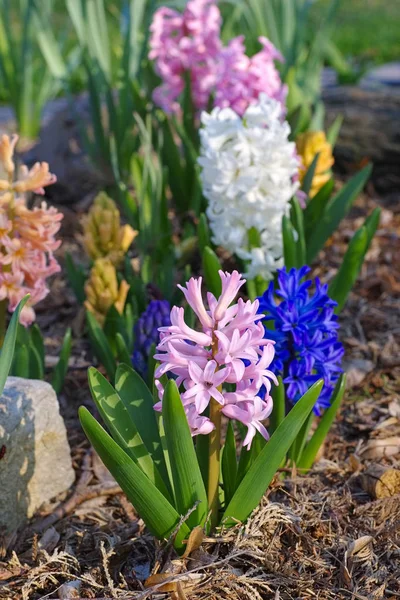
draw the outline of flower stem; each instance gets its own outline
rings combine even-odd
[[[6,327],[7,311],[8,301],[9,300],[5,299],[1,301],[0,302],[0,348],[2,348],[6,332]]]
[[[208,480],[208,503],[211,514],[211,529],[214,529],[218,523],[219,499],[220,456],[221,432],[221,406],[213,399],[211,399],[210,406],[210,419],[215,426],[215,428],[209,435],[209,457]]]

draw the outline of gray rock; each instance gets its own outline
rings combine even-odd
[[[400,87],[386,87],[382,89],[370,90],[355,86],[339,86],[323,90],[323,95],[326,111],[326,126],[329,127],[340,114],[344,119],[335,148],[335,163],[336,169],[342,172],[354,173],[367,161],[371,161],[374,167],[371,179],[377,192],[386,196],[392,196],[390,202],[396,205],[400,197]]]
[[[372,69],[361,79],[360,84],[361,87],[370,88],[377,88],[383,86],[400,86],[400,62],[391,62]]]
[[[13,532],[36,512],[41,505],[69,488],[74,481],[74,475],[64,422],[60,414],[57,397],[52,387],[47,382],[9,377],[0,400],[0,486],[0,532],[8,534]]]

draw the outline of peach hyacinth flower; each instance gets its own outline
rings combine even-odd
[[[56,180],[55,175],[51,174],[47,163],[37,163],[30,169],[23,165],[16,174],[14,152],[18,137],[3,135],[0,139],[0,162],[6,177],[0,178],[0,301],[5,301],[10,312],[14,311],[22,298],[29,293],[30,299],[22,311],[20,320],[23,325],[28,326],[35,320],[34,306],[48,294],[49,290],[46,284],[46,279],[53,274],[60,271],[60,266],[52,253],[62,244],[55,237],[60,228],[62,216],[54,207],[48,207],[44,201],[39,207],[28,208],[25,194],[29,192],[44,194],[44,187],[53,184]]]

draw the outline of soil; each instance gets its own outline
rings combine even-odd
[[[370,465],[375,463],[394,468],[400,465],[400,206],[389,205],[369,186],[320,257],[314,272],[328,282],[335,273],[351,235],[374,206],[380,204],[383,210],[380,228],[369,252],[360,277],[341,316],[341,337],[346,349],[346,368],[349,374],[349,386],[341,413],[326,442],[322,458],[308,474],[281,473],[246,526],[208,538],[187,560],[176,560],[169,546],[156,543],[146,530],[130,504],[91,451],[77,419],[77,409],[82,403],[94,411],[87,384],[86,368],[95,363],[84,335],[84,316],[62,274],[54,279],[51,293],[38,308],[38,321],[44,333],[49,365],[57,354],[66,326],[72,326],[75,338],[70,368],[60,400],[61,411],[65,420],[77,478],[75,488],[44,507],[28,526],[11,539],[4,540],[0,551],[0,598],[29,600],[65,598],[137,599],[169,597],[160,587],[146,590],[144,583],[150,574],[162,571],[168,573],[176,599],[327,599],[371,599],[400,597],[400,494],[374,500],[365,490],[363,475]],[[68,252],[80,255],[76,238],[78,205],[64,206],[63,243],[60,259]]]

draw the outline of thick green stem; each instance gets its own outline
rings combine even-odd
[[[6,327],[7,311],[8,301],[9,300],[5,299],[1,301],[0,302],[0,349],[3,345],[3,344],[6,332]]]
[[[215,428],[209,435],[209,458],[208,481],[208,503],[211,514],[211,527],[213,530],[218,523],[219,499],[220,458],[221,432],[221,406],[213,399],[211,399],[210,406],[210,419],[215,426]]]

